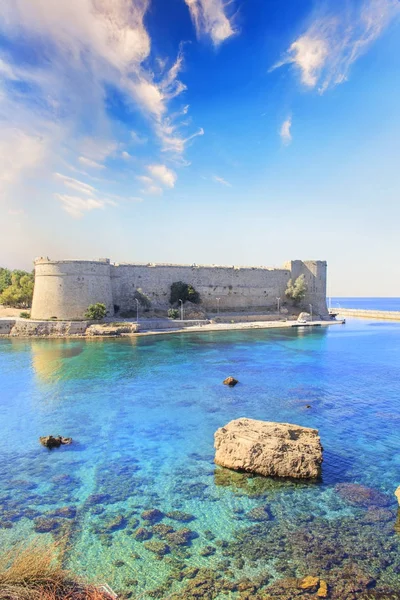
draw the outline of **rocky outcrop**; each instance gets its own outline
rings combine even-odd
[[[39,438],[40,444],[50,449],[59,447],[62,445],[70,445],[72,442],[72,438],[59,436],[53,436],[49,435],[51,436],[44,436]]]
[[[321,475],[322,451],[318,430],[285,423],[266,422],[245,418],[238,418],[215,432],[215,463],[221,466],[236,470],[240,470],[268,476],[299,478],[317,478]]]
[[[92,324],[86,329],[85,336],[108,336],[115,337],[119,336],[123,334],[129,334],[137,332],[139,328],[137,323],[127,322],[123,322],[119,323]]]
[[[399,503],[400,506],[400,486],[396,489],[395,494],[395,495]]]
[[[230,387],[234,387],[239,381],[233,377],[232,376],[228,376],[223,382],[223,384],[227,385]]]

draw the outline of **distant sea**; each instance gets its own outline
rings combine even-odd
[[[332,308],[340,307],[341,308],[350,308],[370,310],[393,311],[400,311],[400,298],[392,297],[332,297],[330,304]]]

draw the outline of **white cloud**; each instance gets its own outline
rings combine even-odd
[[[281,128],[280,129],[280,136],[282,140],[282,141],[285,145],[289,145],[290,144],[292,140],[291,129],[292,122],[292,118],[289,116],[282,124]]]
[[[83,182],[65,175],[59,173],[55,173],[55,177],[63,182],[65,186],[75,190],[86,195],[92,195],[95,193],[96,189],[92,186]]]
[[[294,41],[281,61],[274,65],[271,70],[287,64],[293,64],[300,70],[301,80],[304,85],[312,88],[317,86],[321,94],[327,89],[347,80],[352,65],[368,48],[379,36],[387,25],[395,16],[400,14],[400,3],[396,0],[364,0],[360,3],[354,5],[341,13],[318,16],[309,27],[306,32]]]
[[[212,176],[213,181],[214,181],[228,187],[233,187],[232,184],[227,181],[223,178],[215,175]]]
[[[175,185],[177,177],[176,173],[170,169],[166,165],[160,164],[155,165],[149,165],[147,168],[151,175],[163,185],[169,188],[173,188]]]
[[[132,158],[130,154],[126,151],[124,151],[121,153],[121,157],[125,160],[130,160]]]
[[[196,30],[198,36],[203,35],[208,35],[214,44],[218,45],[225,40],[232,36],[235,32],[232,21],[227,15],[225,6],[223,0],[184,0],[189,8],[192,20],[193,20]]]
[[[76,196],[72,196],[64,194],[60,194],[56,193],[55,196],[62,204],[64,210],[72,217],[76,219],[82,218],[84,214],[91,211],[95,209],[104,209],[105,205],[107,202],[103,200],[99,200],[95,198],[83,198]]]
[[[103,169],[106,167],[105,166],[96,161],[93,160],[83,156],[79,156],[79,162],[87,167],[92,168],[99,169]]]

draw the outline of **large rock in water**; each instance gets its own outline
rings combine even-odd
[[[266,476],[301,478],[317,478],[321,475],[322,451],[318,430],[292,424],[260,421],[246,418],[240,418],[230,422],[225,426],[217,430],[215,434],[215,463],[226,468],[256,473]]]

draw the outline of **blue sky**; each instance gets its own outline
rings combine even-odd
[[[0,5],[0,207],[1,213],[0,264],[29,268],[34,257],[45,255],[53,258],[108,257],[117,261],[276,265],[293,258],[328,260],[330,292],[334,295],[400,295],[400,271],[398,265],[400,206],[400,4],[398,0],[307,1],[229,0],[7,0]]]

